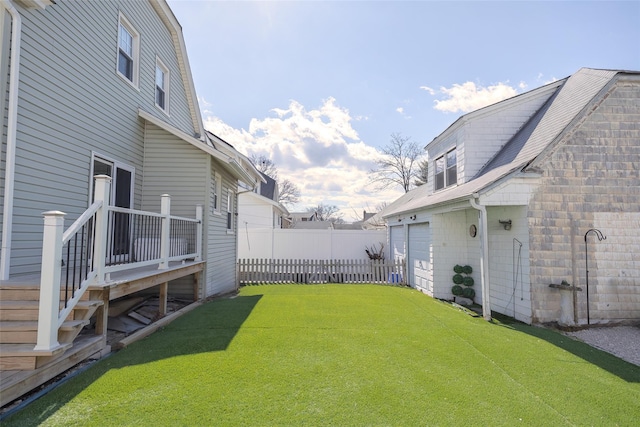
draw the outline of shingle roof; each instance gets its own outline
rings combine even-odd
[[[466,199],[514,171],[520,170],[534,159],[560,135],[567,129],[585,107],[611,80],[620,71],[582,68],[566,80],[550,98],[480,171],[473,179],[463,184],[445,190],[430,194],[426,185],[418,187],[407,193],[389,205],[382,214],[386,217],[418,210],[427,207]]]
[[[271,200],[275,200],[275,195],[276,181],[264,173],[260,172],[260,175],[264,178],[265,182],[260,185],[260,195],[267,198]]]

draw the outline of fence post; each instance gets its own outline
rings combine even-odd
[[[96,283],[105,283],[105,266],[107,255],[107,237],[109,229],[108,223],[109,219],[108,211],[111,182],[111,177],[104,175],[97,175],[93,178],[95,179],[94,202],[101,201],[102,203],[101,207],[97,210],[95,218],[95,231],[93,255],[93,263],[96,274]]]
[[[52,350],[59,347],[58,338],[58,320],[60,300],[60,288],[62,253],[62,238],[65,213],[58,211],[43,212],[44,220],[43,249],[41,267],[40,295],[37,340],[34,350]]]
[[[161,240],[160,262],[158,268],[159,269],[168,269],[168,262],[170,246],[170,203],[171,197],[167,194],[163,194],[161,197],[161,213],[162,217]]]
[[[202,261],[202,244],[203,222],[203,205],[199,204],[196,207],[196,220],[198,220],[196,231],[196,254],[195,261]]]

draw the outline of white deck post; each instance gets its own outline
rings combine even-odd
[[[161,254],[160,252],[161,260],[158,269],[168,269],[168,262],[170,246],[170,209],[171,197],[167,194],[163,194],[161,197],[161,212],[162,218],[161,241]]]
[[[203,222],[202,224],[203,218],[203,205],[199,204],[196,207],[196,219],[198,222],[196,228],[196,254],[195,261],[202,261],[202,244]]]
[[[94,201],[102,201],[102,205],[96,213],[95,224],[95,240],[93,256],[94,269],[96,273],[96,279],[97,283],[105,283],[105,265],[107,254],[107,234],[109,229],[108,224],[108,214],[109,198],[111,183],[111,177],[104,175],[95,175],[95,190]]]
[[[58,211],[43,212],[44,220],[43,251],[42,255],[39,312],[37,338],[37,343],[33,350],[43,350],[50,351],[60,346],[57,339],[58,333],[58,320],[60,300],[60,289],[62,254],[62,242],[64,219],[65,213]]]

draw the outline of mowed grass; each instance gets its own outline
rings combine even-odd
[[[209,302],[151,336],[103,360],[8,419],[2,425],[162,426],[255,425],[259,426],[304,425],[358,426],[371,425],[411,426],[420,425],[524,425],[547,426],[574,425],[638,425],[640,418],[640,368],[549,330],[514,323],[488,322],[408,288],[368,285],[269,285],[244,287],[237,298]]]

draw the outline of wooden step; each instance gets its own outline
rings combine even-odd
[[[68,320],[82,320],[89,321],[98,308],[104,305],[104,302],[100,300],[80,300],[76,305]]]
[[[0,344],[31,344],[35,345],[37,341],[37,321],[2,321],[0,324]],[[74,320],[70,321],[65,321],[60,328],[58,334],[58,339],[59,343],[71,343],[85,325],[89,324],[89,320]]]
[[[0,300],[0,321],[30,321],[38,319],[39,305],[39,301],[26,301],[4,300]]]
[[[101,358],[109,352],[109,348],[106,344],[105,336],[99,335],[88,335],[83,334],[76,339],[72,347],[62,354],[56,357],[34,370],[25,370],[21,371],[13,370],[0,370],[0,406],[4,406],[40,385],[71,368],[77,364],[88,358]]]
[[[40,298],[40,285],[32,283],[24,283],[20,282],[16,283],[12,282],[7,284],[6,282],[0,285],[0,300],[5,301],[38,301]],[[62,300],[71,298],[71,290],[66,291],[64,285],[61,285],[60,298]],[[82,298],[83,300],[88,299],[88,292],[85,292]]]
[[[39,306],[39,301],[30,301],[0,300],[0,321],[31,321],[38,320]],[[87,320],[91,317],[98,307],[103,306],[103,301],[97,300],[81,300],[76,305],[67,320]],[[60,308],[63,309],[63,303],[61,302]]]
[[[72,343],[67,343],[61,345],[54,349],[49,351],[35,350],[33,344],[0,344],[0,370],[30,370],[35,369],[40,366],[63,354],[66,350],[72,347]]]

